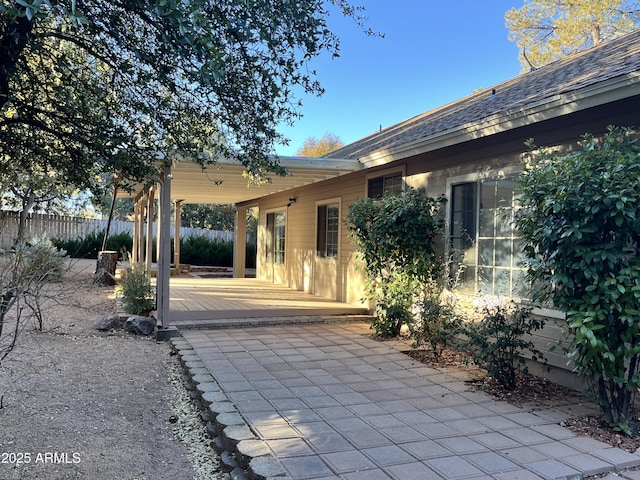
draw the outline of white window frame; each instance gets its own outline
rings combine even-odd
[[[516,176],[522,172],[522,166],[517,166],[512,166],[494,169],[478,173],[478,172],[455,176],[448,177],[446,181],[447,202],[446,205],[446,237],[445,248],[448,256],[451,252],[451,241],[450,243],[453,200],[452,195],[453,187],[460,184],[473,183],[480,185],[484,182],[488,182]],[[493,293],[479,292],[479,275],[478,271],[481,266],[478,239],[480,236],[480,210],[481,188],[476,188],[475,211],[474,210],[476,230],[474,241],[475,246],[473,264],[476,268],[473,291],[468,291],[471,295],[484,294],[493,295]],[[512,265],[509,270],[514,270]]]
[[[288,222],[287,207],[281,207],[279,208],[270,209],[265,212],[265,229],[267,237],[273,233],[273,237],[271,240],[271,248],[269,248],[269,242],[265,242],[265,259],[267,263],[274,265],[282,265],[286,264],[286,251],[288,231]],[[285,218],[284,231],[284,249],[282,252],[282,261],[277,261],[276,248],[275,223],[278,214],[284,214]],[[274,214],[274,230],[272,233],[269,229],[269,224],[268,219],[270,214]]]

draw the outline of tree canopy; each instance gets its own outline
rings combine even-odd
[[[637,29],[640,22],[640,1],[636,0],[526,0],[524,5],[519,9],[513,8],[505,14],[506,25],[510,32],[509,39],[515,41],[520,49],[520,61],[525,71],[542,66],[562,57],[591,47]]]
[[[8,173],[17,166],[27,170],[30,163],[37,162],[44,170],[54,171],[79,187],[94,187],[100,173],[118,173],[120,179],[140,180],[153,173],[155,161],[166,157],[195,159],[205,165],[223,156],[241,161],[249,178],[262,178],[270,173],[284,173],[274,155],[276,143],[287,143],[276,128],[299,117],[299,103],[294,92],[323,93],[314,71],[308,68],[308,61],[323,53],[339,55],[339,40],[326,26],[330,9],[337,9],[363,26],[362,7],[353,7],[345,0],[192,0],[188,1],[90,0],[81,3],[52,0],[6,0],[0,6],[0,173]]]
[[[338,136],[330,133],[327,133],[319,140],[314,137],[310,137],[306,139],[303,145],[296,153],[297,156],[306,157],[321,158],[330,153],[344,146],[344,144]]]

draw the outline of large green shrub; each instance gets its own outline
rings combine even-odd
[[[211,265],[229,267],[233,266],[233,242],[222,241],[218,240],[212,240],[203,235],[201,236],[192,236],[180,239],[180,262],[185,264],[202,265]]]
[[[192,236],[180,239],[181,251],[181,263],[197,265],[207,265],[231,267],[233,263],[233,242],[228,241],[212,240],[205,236]],[[65,240],[57,239],[53,240],[55,246],[66,251],[74,258],[97,258],[98,253],[101,249],[104,232],[92,233],[83,238]],[[133,242],[132,235],[126,231],[109,237],[107,244],[107,249],[121,253],[131,251]],[[256,255],[256,244],[246,244],[246,267],[255,269]],[[173,257],[174,242],[171,240],[171,256]],[[156,241],[152,245],[155,259]]]
[[[348,231],[364,263],[365,279],[365,299],[376,302],[376,319],[373,324],[377,333],[384,335],[397,335],[403,323],[410,323],[412,319],[411,309],[423,285],[439,274],[442,264],[441,253],[437,249],[438,245],[442,246],[444,223],[441,207],[445,201],[443,197],[436,199],[426,196],[424,190],[410,188],[397,194],[387,195],[379,199],[367,198],[359,200],[350,205],[347,224]]]
[[[566,154],[545,149],[537,150],[519,182],[522,192],[521,207],[516,216],[517,228],[524,241],[530,278],[536,286],[536,300],[550,302],[565,313],[572,342],[570,354],[578,372],[587,379],[607,422],[616,428],[628,432],[627,424],[635,393],[640,385],[638,366],[640,342],[640,148],[637,135],[629,129],[612,127],[599,139],[587,134],[580,143],[581,150]]]

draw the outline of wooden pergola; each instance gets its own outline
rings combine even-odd
[[[121,192],[118,196],[135,198],[132,262],[144,262],[149,272],[154,259],[152,255],[153,229],[156,199],[158,200],[157,257],[157,305],[159,328],[169,329],[169,292],[172,260],[177,269],[180,265],[180,227],[181,207],[185,204],[218,204],[233,205],[235,210],[233,277],[245,277],[247,214],[253,200],[272,194],[335,177],[361,169],[362,165],[356,160],[291,157],[280,157],[280,163],[290,173],[286,176],[273,176],[270,182],[258,185],[249,183],[243,174],[244,168],[238,162],[222,159],[217,164],[204,169],[196,162],[185,160],[162,160],[160,177],[151,179],[147,185],[141,185],[132,192]],[[173,219],[174,258],[171,260],[171,229]],[[175,204],[175,217],[171,216],[171,202]],[[242,203],[243,207],[237,207],[237,203]]]

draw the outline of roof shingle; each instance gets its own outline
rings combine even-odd
[[[368,136],[331,153],[326,157],[333,158],[357,159],[378,151],[392,149],[472,123],[478,123],[491,116],[511,112],[544,102],[561,95],[623,75],[640,70],[640,30],[579,53],[564,58],[533,71],[521,75],[438,108],[399,123]]]

